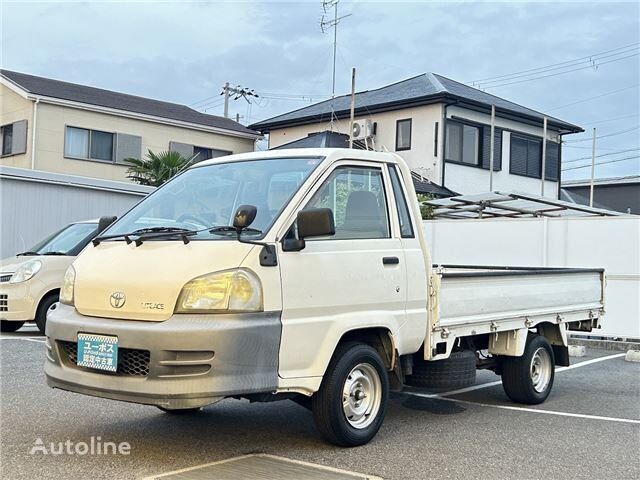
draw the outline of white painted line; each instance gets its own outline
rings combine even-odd
[[[355,479],[368,480],[384,480],[380,477],[358,473],[317,464],[275,455],[260,453],[256,454],[248,454],[199,465],[173,471],[145,477],[141,480],[155,480],[160,478],[191,471],[211,466],[230,462],[252,457],[270,458],[283,461],[284,462],[293,463],[327,471],[338,473],[340,473],[351,476]]]
[[[45,340],[40,337],[0,337],[0,340],[17,340],[30,341],[40,343],[45,343]]]
[[[503,405],[489,404],[478,402],[447,398],[442,397],[442,398],[435,397],[436,399],[446,401],[492,408],[543,414],[571,417],[615,422],[636,424],[640,424],[640,420],[592,415],[547,410]],[[413,392],[404,392],[404,393],[415,396],[430,398],[434,398],[434,397],[426,393],[425,395]]]
[[[501,380],[485,383],[437,394],[423,394],[425,395],[429,395],[433,398],[438,397],[446,397],[490,387],[503,384]],[[559,372],[573,369],[616,358],[624,357],[626,353],[621,353],[593,359],[573,364],[567,367],[562,367],[556,368],[555,372]]]

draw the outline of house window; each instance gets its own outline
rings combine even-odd
[[[512,133],[510,147],[510,173],[535,178],[541,178],[541,166],[542,150],[541,139]]]
[[[13,133],[13,124],[9,124],[1,127],[2,147],[2,155],[9,155],[12,153]]]
[[[65,156],[71,158],[88,159],[106,161],[113,161],[114,145],[114,134],[112,133],[95,130],[91,130],[67,126],[65,133]]]
[[[210,148],[194,146],[193,149],[193,154],[195,158],[195,162],[199,162],[205,160],[213,158],[212,151],[212,149]]]
[[[446,160],[461,163],[472,165],[479,165],[480,139],[480,131],[478,127],[453,121],[448,121],[446,125],[446,145],[445,154]]]
[[[405,119],[401,120],[398,120],[396,126],[396,151],[409,150],[411,149],[411,137],[412,119]]]

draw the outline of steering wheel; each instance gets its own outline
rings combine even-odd
[[[188,214],[184,214],[179,217],[175,220],[179,223],[185,223],[190,224],[198,228],[206,228],[209,223],[202,219],[193,215]]]

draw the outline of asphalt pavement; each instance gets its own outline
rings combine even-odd
[[[257,404],[236,400],[225,400],[191,416],[171,416],[151,407],[89,397],[47,388],[44,375],[44,343],[34,330],[27,326],[19,332],[0,336],[0,477],[8,479],[77,479],[98,478],[111,480],[141,478],[252,453],[265,453],[390,479],[425,478],[566,479],[595,478],[628,479],[640,477],[640,364],[625,362],[619,351],[587,350],[587,356],[573,360],[577,363],[604,360],[557,372],[553,392],[544,405],[524,406],[510,402],[499,384],[438,398],[419,390],[393,395],[384,425],[373,442],[360,448],[344,449],[325,444],[316,431],[310,413],[291,401]],[[130,454],[106,455],[44,454],[41,448],[30,454],[35,446],[68,441],[90,443],[91,436],[104,442],[129,443]],[[500,380],[491,372],[479,372],[477,385]]]

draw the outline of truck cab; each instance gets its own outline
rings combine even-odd
[[[186,170],[136,205],[92,242],[67,271],[60,294],[61,306],[48,316],[46,375],[49,386],[94,396],[152,405],[170,413],[189,412],[228,397],[265,401],[292,399],[310,408],[322,436],[337,445],[354,446],[368,442],[382,426],[389,390],[442,377],[432,366],[463,362],[473,378],[477,367],[508,371],[518,384],[510,396],[530,404],[545,400],[551,388],[555,363],[566,363],[566,331],[570,324],[577,328],[595,327],[603,308],[603,271],[568,271],[578,307],[557,296],[539,306],[529,297],[505,310],[496,306],[502,298],[476,300],[474,318],[456,306],[456,295],[443,295],[449,272],[431,265],[410,172],[402,159],[395,154],[341,149],[305,149],[247,153],[205,161]],[[452,275],[456,293],[475,288],[465,276]],[[531,273],[519,276],[516,300],[531,288]],[[495,351],[495,361],[481,363],[477,350]],[[548,273],[552,281],[566,283],[565,272]],[[525,367],[513,363],[525,357]]]

